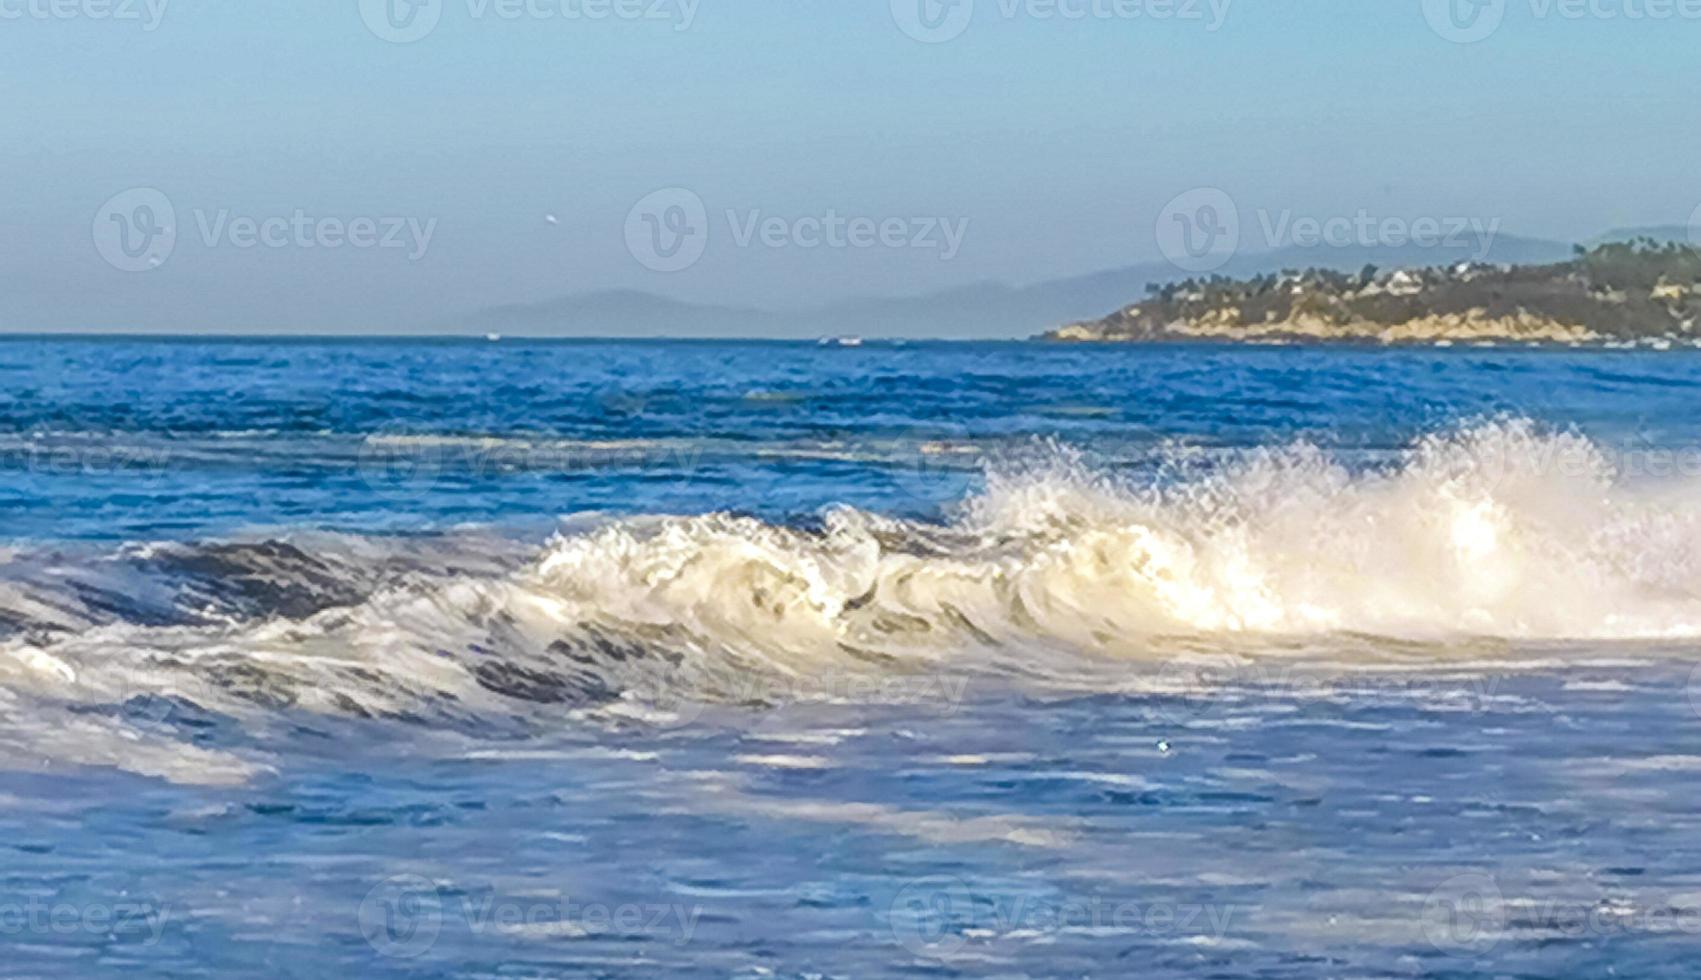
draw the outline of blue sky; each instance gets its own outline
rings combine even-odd
[[[1568,0],[1508,0],[1500,28],[1474,44],[1453,43],[1430,27],[1422,0],[1226,0],[1226,10],[1190,0],[1061,0],[1087,17],[1063,19],[1046,0],[978,0],[960,36],[929,44],[905,34],[889,0],[699,0],[687,14],[684,0],[530,0],[505,18],[494,0],[442,0],[434,30],[408,44],[379,38],[356,0],[150,0],[66,0],[0,0],[0,57],[9,85],[0,106],[0,169],[9,192],[0,208],[0,325],[12,329],[354,330],[403,328],[455,311],[605,288],[643,289],[685,299],[781,308],[852,295],[903,294],[985,280],[1026,282],[1157,259],[1153,222],[1169,200],[1197,186],[1224,189],[1244,212],[1495,219],[1506,233],[1571,239],[1630,224],[1682,224],[1701,203],[1701,134],[1691,104],[1701,85],[1701,17],[1649,14],[1662,0],[1598,0],[1565,16]],[[702,202],[710,231],[701,258],[679,272],[654,272],[626,245],[633,204],[660,188],[684,188]],[[105,203],[135,187],[159,190],[176,212],[176,244],[156,267],[124,272],[96,247]],[[904,222],[907,233],[868,247],[800,246],[797,221],[827,217]],[[396,228],[395,248],[349,245],[337,231],[360,219]],[[243,248],[238,223],[299,220],[307,230]],[[933,219],[963,232],[954,252],[913,242]],[[738,233],[776,216],[786,226],[769,245]],[[95,17],[108,4],[136,18]]]

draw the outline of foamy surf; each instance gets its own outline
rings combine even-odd
[[[575,615],[653,627],[685,626],[701,637],[781,663],[799,663],[846,647],[937,658],[969,641],[1057,641],[1082,648],[1135,657],[1153,636],[1231,634],[1294,636],[1351,633],[1420,640],[1468,636],[1537,640],[1640,640],[1689,638],[1701,631],[1696,555],[1701,554],[1701,482],[1693,478],[1646,479],[1622,472],[1613,454],[1574,434],[1541,434],[1527,421],[1491,423],[1419,442],[1393,467],[1356,472],[1306,444],[1256,452],[1218,472],[1174,483],[1135,486],[1089,468],[1068,452],[1029,466],[989,474],[987,490],[962,502],[943,526],[900,520],[846,508],[828,512],[821,530],[802,531],[724,515],[620,523],[591,534],[557,538],[524,580],[527,593],[572,606]]]
[[[1701,637],[1701,481],[1682,459],[1658,473],[1583,438],[1511,419],[1424,438],[1390,466],[1352,467],[1305,443],[1260,450],[1200,471],[1179,458],[1164,478],[1140,484],[1095,469],[1069,451],[988,472],[984,489],[954,506],[942,523],[907,520],[841,506],[807,529],[725,514],[614,520],[557,536],[528,561],[488,555],[409,563],[404,574],[371,574],[372,550],[343,546],[335,562],[281,549],[231,558],[251,576],[313,575],[312,605],[232,603],[215,617],[102,618],[19,585],[1,593],[23,625],[0,648],[0,690],[45,704],[122,705],[147,697],[244,717],[282,710],[456,724],[615,710],[632,719],[644,705],[702,702],[767,703],[808,696],[880,696],[880,678],[969,674],[1115,679],[1147,672],[1178,651],[1237,653],[1350,635],[1356,647],[1471,644],[1477,641],[1659,643]],[[366,558],[358,589],[337,591],[325,574]]]

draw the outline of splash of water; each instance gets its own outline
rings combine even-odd
[[[736,701],[753,700],[749,679],[916,672],[960,668],[1020,671],[1049,656],[1083,654],[1138,669],[1178,636],[1200,644],[1352,634],[1420,642],[1487,636],[1510,641],[1662,641],[1701,637],[1701,479],[1674,474],[1661,478],[1626,472],[1623,459],[1577,435],[1546,433],[1525,420],[1491,422],[1421,440],[1394,466],[1354,470],[1308,444],[1264,449],[1210,473],[1138,486],[1095,471],[1069,452],[989,474],[985,491],[961,502],[944,523],[919,523],[841,507],[807,530],[722,514],[624,520],[554,537],[537,557],[511,570],[415,577],[303,617],[155,625],[118,621],[70,632],[28,631],[0,645],[0,688],[9,695],[119,704],[141,692],[239,712],[287,706],[326,713],[464,719],[512,714],[516,705],[574,710],[657,691]]]

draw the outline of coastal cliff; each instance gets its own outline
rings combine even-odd
[[[1701,250],[1686,245],[1643,240],[1578,250],[1569,262],[1538,266],[1457,265],[1446,269],[1403,269],[1385,272],[1369,266],[1356,275],[1324,270],[1293,271],[1241,280],[1216,277],[1150,287],[1150,297],[1100,320],[1066,325],[1047,332],[1040,339],[1069,342],[1162,342],[1331,343],[1438,346],[1506,344],[1665,348],[1701,345]]]

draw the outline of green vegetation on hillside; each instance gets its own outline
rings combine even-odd
[[[1571,261],[1545,266],[1458,265],[1448,269],[1406,269],[1384,272],[1369,266],[1357,275],[1317,269],[1234,280],[1219,276],[1150,286],[1150,298],[1100,321],[1063,327],[1046,335],[1048,339],[1154,341],[1211,338],[1255,340],[1309,339],[1405,343],[1497,340],[1542,342],[1689,341],[1701,338],[1693,331],[1701,311],[1701,248],[1645,239],[1578,249]]]

